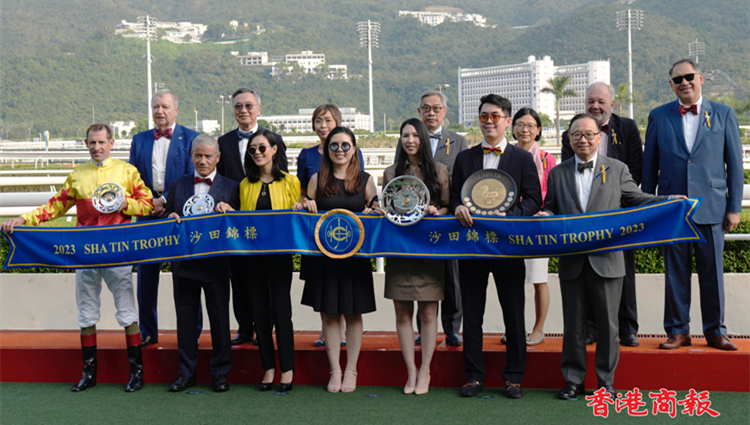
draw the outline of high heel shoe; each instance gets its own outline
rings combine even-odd
[[[329,380],[329,384],[326,390],[330,393],[336,393],[340,392],[341,386],[331,385]],[[341,369],[336,371],[331,371],[329,375],[340,374],[342,373]]]
[[[285,383],[281,382],[280,385],[280,392],[285,393],[285,392],[289,392],[293,390],[293,383],[294,375],[293,375],[291,380],[289,383]]]
[[[273,384],[272,382],[270,383],[261,383],[260,386],[260,390],[261,392],[270,391],[272,390],[272,386]]]
[[[418,381],[414,391],[414,394],[419,395],[423,395],[428,393],[429,391],[430,376],[428,376],[426,380],[426,385],[422,388],[420,388],[420,384],[423,383]]]
[[[413,394],[414,392],[417,379],[415,377],[414,384],[415,385],[409,386],[409,382],[410,380],[408,377],[407,382],[408,383],[404,386],[403,393],[408,395],[409,394]],[[417,372],[414,373],[417,374]]]
[[[357,372],[349,370],[345,370],[345,374],[353,374],[355,377],[355,384],[352,386],[344,386],[343,384],[343,380],[342,383],[341,392],[346,393],[350,393],[355,391],[356,389],[356,380]]]

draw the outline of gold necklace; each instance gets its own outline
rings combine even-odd
[[[266,188],[268,187],[268,183],[266,183],[262,182],[262,186],[261,193],[262,196],[266,196]]]

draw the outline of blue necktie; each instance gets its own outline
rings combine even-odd
[[[238,129],[238,133],[239,137],[240,140],[245,139],[249,139],[250,137],[253,133],[253,131],[245,132],[242,131]]]

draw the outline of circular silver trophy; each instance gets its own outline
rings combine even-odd
[[[183,207],[183,216],[192,216],[211,213],[214,207],[214,200],[212,196],[207,193],[202,193],[200,194],[195,194],[186,201]]]
[[[115,183],[104,183],[96,188],[92,196],[92,203],[95,209],[101,213],[108,214],[119,211],[125,200],[125,193],[122,187]]]
[[[426,209],[430,204],[430,196],[429,191],[425,184],[419,179],[412,176],[405,175],[397,177],[392,180],[383,188],[382,193],[383,208],[386,210],[386,218],[393,223],[399,226],[408,226],[416,223],[424,217]]]

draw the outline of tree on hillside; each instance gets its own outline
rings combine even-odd
[[[553,94],[555,98],[555,106],[556,104],[555,114],[556,144],[559,145],[560,139],[560,102],[563,97],[571,97],[579,95],[575,91],[566,88],[571,78],[569,75],[565,75],[552,78],[547,81],[550,86],[542,89],[541,92]]]
[[[634,104],[641,104],[640,99],[641,96],[639,92],[634,91],[631,98],[628,88],[630,83],[622,83],[618,85],[615,94],[615,100],[617,105],[618,111],[618,115],[622,116],[622,111],[623,105],[631,102]]]

